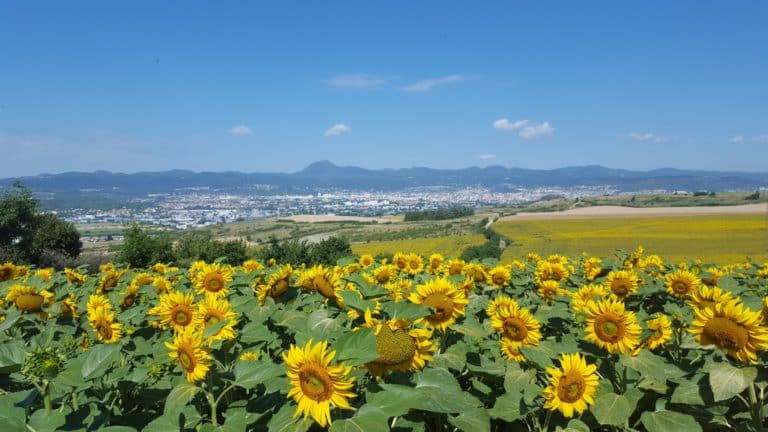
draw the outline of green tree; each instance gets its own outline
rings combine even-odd
[[[118,252],[116,260],[128,264],[132,267],[147,267],[157,262],[162,262],[166,263],[174,261],[173,248],[172,242],[166,235],[152,235],[147,230],[143,229],[137,224],[132,224],[125,233],[123,244],[119,246]]]
[[[311,246],[310,251],[310,259],[313,264],[335,265],[338,259],[353,255],[349,241],[342,237],[338,236],[334,236],[323,240]]]
[[[39,201],[34,198],[31,191],[23,186],[17,181],[10,189],[4,192],[0,198],[0,260],[10,260],[18,263],[56,265],[58,260],[51,261],[52,256],[67,258],[75,258],[80,254],[82,247],[79,233],[74,226],[51,213],[38,213]]]

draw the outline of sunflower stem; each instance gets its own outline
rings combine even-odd
[[[49,385],[46,381],[42,389],[44,406],[46,410],[47,413],[50,414],[52,410],[52,402],[50,392]]]
[[[755,387],[754,383],[750,383],[749,387],[748,387],[751,406],[751,413],[753,425],[756,431],[764,430],[763,428],[762,401],[758,400],[756,394]]]
[[[553,414],[553,410],[547,410],[547,413],[541,430],[545,432],[549,431],[549,424],[551,420]]]
[[[213,387],[213,382],[212,378],[209,373],[206,381],[208,389],[206,393],[211,412],[211,422],[214,427],[218,427],[217,410],[217,405],[218,399],[214,398]]]

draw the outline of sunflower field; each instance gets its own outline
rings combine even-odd
[[[492,260],[465,262],[435,254],[398,253],[380,262],[367,255],[340,260],[335,267],[302,266],[250,260],[237,267],[200,261],[185,269],[159,263],[147,268],[126,268],[109,263],[90,275],[82,269],[40,269],[0,262],[0,431],[300,431],[313,430],[350,431],[619,431],[764,431],[768,396],[768,264],[747,260],[737,265],[719,266],[694,260],[673,263],[639,249],[612,257],[528,255],[505,265]]]

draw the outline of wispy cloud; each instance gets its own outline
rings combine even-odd
[[[231,127],[228,131],[228,133],[233,135],[248,136],[252,136],[253,134],[251,128],[245,125],[236,125]]]
[[[434,87],[461,82],[465,80],[464,76],[457,74],[442,77],[427,79],[412,84],[404,87],[404,90],[410,92],[426,92],[431,91]]]
[[[338,123],[329,128],[323,135],[324,137],[336,136],[344,134],[351,132],[351,128],[347,125],[342,123]]]
[[[479,156],[479,159],[485,161],[496,159],[497,156],[494,154],[483,154]]]
[[[647,132],[631,132],[627,134],[627,138],[640,142],[651,142],[660,143],[668,141],[668,138],[651,133]]]
[[[555,129],[546,121],[539,124],[533,124],[528,120],[509,121],[506,117],[493,122],[492,125],[495,129],[502,131],[517,131],[520,138],[530,140],[553,135]]]
[[[512,122],[506,118],[502,118],[493,122],[493,127],[498,130],[507,131],[511,131],[516,130],[528,125],[529,121],[527,120],[521,120]]]
[[[347,74],[337,75],[327,80],[328,84],[335,87],[344,88],[360,89],[376,87],[387,83],[387,79],[366,74],[358,73],[360,74]]]
[[[738,144],[748,142],[756,143],[761,144],[768,144],[768,135],[762,135],[751,137],[747,137],[740,135],[730,138],[729,141],[731,143]]]

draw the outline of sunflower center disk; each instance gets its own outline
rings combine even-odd
[[[35,294],[24,294],[16,297],[16,305],[18,309],[28,312],[37,312],[41,311],[41,307],[44,301],[43,296]]]
[[[614,293],[615,294],[620,297],[624,297],[628,294],[630,287],[626,282],[622,281],[613,284],[611,288]]]
[[[584,378],[579,375],[573,375],[569,374],[561,377],[559,383],[557,391],[559,399],[567,403],[573,403],[579,400],[583,395],[585,388]]]
[[[109,322],[106,322],[102,321],[97,324],[97,331],[100,336],[105,340],[111,340],[113,334],[111,326]]]
[[[504,333],[506,337],[512,340],[517,341],[523,341],[527,336],[528,332],[527,328],[523,322],[516,318],[506,318],[504,325]]]
[[[610,317],[597,317],[595,324],[595,332],[599,339],[607,342],[614,343],[622,339],[624,335],[624,328],[621,322]]]
[[[729,350],[738,350],[746,346],[749,340],[749,334],[747,330],[728,318],[716,317],[709,321],[705,326],[702,333],[710,340],[720,347]]]
[[[505,279],[503,275],[495,274],[492,278],[493,283],[497,285],[501,285],[505,283]]]
[[[676,293],[681,294],[687,294],[689,290],[687,284],[683,282],[679,281],[673,284],[673,289]]]
[[[332,379],[326,372],[316,365],[310,364],[306,364],[299,373],[300,386],[304,395],[315,401],[322,401],[330,399],[334,388]]]
[[[440,293],[438,294],[430,294],[423,300],[423,304],[436,310],[437,311],[428,317],[428,318],[434,321],[443,321],[451,318],[453,313],[454,305],[452,299],[446,295]]]
[[[174,323],[178,325],[184,326],[189,325],[192,319],[191,314],[184,310],[177,310],[174,315],[173,318]]]
[[[181,365],[185,370],[190,371],[194,371],[194,362],[191,356],[186,351],[180,350],[178,353],[178,358]]]
[[[204,283],[206,291],[213,292],[217,292],[221,290],[224,286],[223,282],[216,273],[211,275],[207,276]]]
[[[385,365],[396,365],[412,359],[416,353],[417,349],[416,343],[410,335],[403,329],[399,329],[392,331],[386,324],[381,329],[376,337],[378,358],[374,363]]]

